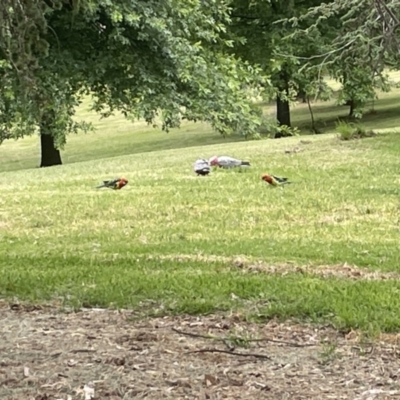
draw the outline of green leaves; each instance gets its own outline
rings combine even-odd
[[[23,43],[32,44],[34,50],[26,52],[26,58],[20,58],[23,68],[28,68],[32,61],[35,65],[28,75],[30,86],[20,84],[21,70],[14,66],[11,59],[0,57],[1,82],[6,90],[0,94],[0,128],[10,129],[14,137],[34,133],[41,122],[43,110],[52,110],[56,119],[52,125],[52,135],[61,147],[65,142],[65,134],[88,127],[73,122],[74,108],[83,94],[91,94],[94,99],[94,109],[106,117],[117,109],[130,118],[143,118],[153,125],[159,117],[164,130],[179,125],[181,119],[209,121],[217,131],[224,134],[239,132],[246,135],[254,133],[259,123],[250,106],[250,96],[259,90],[262,81],[258,75],[261,71],[249,67],[233,56],[227,56],[226,51],[234,45],[226,27],[230,20],[228,1],[220,0],[194,0],[188,1],[166,0],[162,2],[152,0],[129,2],[121,0],[82,0],[73,6],[58,0],[51,9],[46,5],[45,12],[40,8],[46,4],[43,0],[30,4],[32,11],[37,13],[37,18],[32,20],[32,31],[29,37],[20,37]],[[20,32],[2,31],[0,45],[14,40]],[[13,104],[5,105],[10,94],[14,100]],[[23,119],[24,132],[17,128]],[[10,3],[16,0],[6,0]]]
[[[306,29],[298,30],[298,37],[313,36],[319,32],[331,38],[327,51],[324,56],[319,58],[319,68],[323,69],[343,85],[339,98],[339,104],[343,104],[349,101],[353,104],[351,111],[352,116],[361,117],[365,102],[376,97],[375,89],[389,91],[389,83],[384,71],[387,66],[398,67],[400,62],[398,47],[398,35],[397,30],[399,22],[396,16],[400,10],[400,0],[383,1],[379,0],[372,2],[368,0],[335,0],[325,4],[319,4],[307,11],[293,23],[306,23]]]
[[[264,76],[269,78],[269,84],[264,88],[263,99],[270,100],[280,98],[284,103],[294,101],[299,93],[308,97],[312,96],[322,99],[328,96],[326,91],[322,94],[324,86],[322,82],[323,70],[314,67],[320,60],[310,61],[316,54],[324,52],[330,40],[330,34],[329,30],[323,33],[315,29],[312,35],[304,34],[296,34],[296,29],[306,29],[308,21],[299,18],[307,9],[321,3],[316,0],[298,0],[285,3],[274,1],[261,1],[233,0],[231,17],[233,22],[230,28],[234,35],[246,38],[236,44],[232,52],[253,64],[259,65]],[[291,123],[282,120],[282,116],[278,111],[277,116],[281,124]]]

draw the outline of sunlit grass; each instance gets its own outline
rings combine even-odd
[[[300,138],[224,144],[144,153],[77,163],[51,168],[3,172],[0,185],[0,292],[2,296],[38,301],[59,299],[73,305],[136,307],[142,302],[153,301],[152,306],[143,306],[147,313],[210,312],[220,309],[245,308],[250,304],[260,304],[251,312],[261,318],[275,316],[329,320],[340,326],[395,330],[400,328],[400,282],[353,282],[295,274],[283,276],[244,272],[233,265],[234,257],[242,255],[271,264],[313,265],[347,263],[373,270],[399,271],[399,194],[398,157],[400,146],[396,134],[384,134],[374,138],[344,142],[331,135],[305,137],[310,143],[300,143]],[[191,170],[195,157],[222,153],[249,159],[253,166],[244,172],[214,171],[209,177],[196,177]],[[94,188],[102,179],[123,175],[129,179],[129,186],[118,192]],[[294,183],[284,188],[269,188],[259,178],[264,171],[289,177]],[[295,146],[300,150],[296,153],[284,153]]]

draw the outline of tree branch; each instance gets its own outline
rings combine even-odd
[[[232,338],[226,337],[221,337],[210,335],[206,335],[198,334],[182,331],[176,328],[172,327],[171,329],[176,333],[191,337],[208,339],[212,339],[218,341],[225,342],[231,340],[232,340]],[[283,344],[294,347],[309,347],[316,346],[313,344],[300,344],[293,342],[283,341],[267,338],[261,338],[259,339],[244,339],[244,341],[249,342],[270,342],[274,343]]]
[[[208,352],[213,353],[222,353],[236,356],[251,357],[252,357],[271,360],[271,357],[270,357],[266,355],[254,353],[240,353],[227,350],[215,349],[199,349],[201,350],[197,350],[184,353],[186,354],[197,353],[204,353]]]

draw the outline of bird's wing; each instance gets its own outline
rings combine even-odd
[[[276,181],[281,182],[279,183],[285,182],[289,179],[287,178],[280,177],[274,176],[273,177]]]
[[[121,178],[115,178],[117,179],[108,180],[104,180],[102,185],[101,185],[96,188],[99,188],[104,187],[111,188],[115,187],[121,180]]]
[[[102,184],[98,186],[97,187],[97,188],[110,187],[110,182],[112,182],[108,180],[104,180]]]
[[[207,161],[202,159],[200,159],[196,161],[194,165],[194,170],[207,169],[209,169],[209,165]]]
[[[218,161],[219,165],[227,167],[239,166],[241,165],[241,161],[227,156],[222,156],[218,158]]]

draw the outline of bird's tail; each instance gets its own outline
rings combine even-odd
[[[244,161],[242,161],[241,164],[243,166],[250,166],[250,162]]]
[[[278,186],[288,185],[286,184],[291,184],[294,182],[290,181],[282,181],[284,182],[280,182],[279,181]]]
[[[98,186],[96,186],[97,189],[105,187],[107,187],[107,181],[104,181],[103,184],[102,184]]]

